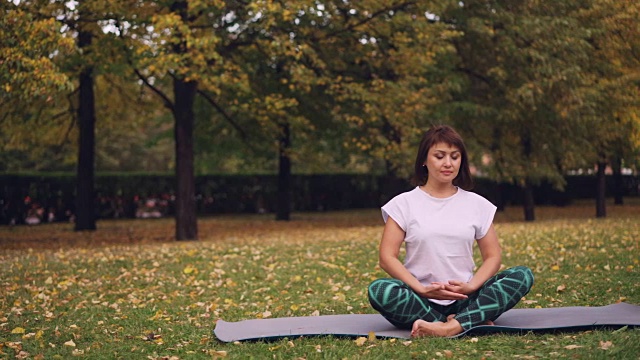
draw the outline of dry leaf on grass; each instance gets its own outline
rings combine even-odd
[[[570,350],[571,350],[579,348],[582,348],[582,346],[578,345],[568,345],[563,348]]]
[[[600,341],[599,344],[600,345],[599,348],[603,350],[607,350],[613,346],[613,343],[610,341]]]

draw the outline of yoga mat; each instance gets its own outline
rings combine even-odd
[[[244,320],[236,322],[217,321],[214,333],[219,340],[225,342],[252,340],[275,340],[283,338],[294,338],[304,336],[318,336],[329,335],[354,338],[368,335],[372,331],[376,337],[410,339],[410,331],[396,328],[379,314],[348,314],[344,315],[334,315],[278,318]],[[617,329],[625,326],[640,327],[640,306],[626,303],[619,303],[600,307],[589,307],[585,306],[531,309],[511,309],[500,316],[493,326],[484,325],[475,327],[454,337],[500,333],[557,332],[580,331],[592,329]]]

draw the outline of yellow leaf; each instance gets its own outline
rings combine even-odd
[[[555,271],[559,271],[560,269],[561,268],[557,265],[553,265],[551,268],[551,270]]]
[[[191,266],[188,266],[184,268],[183,271],[184,274],[189,274],[193,273],[196,269],[195,268]]]
[[[21,327],[18,327],[14,328],[11,332],[11,334],[23,334],[25,333],[25,329]]]
[[[70,340],[66,342],[65,341],[64,346],[75,347],[76,345],[73,340]]]
[[[374,331],[370,331],[369,333],[368,331],[368,341],[372,342],[376,340],[376,335]]]
[[[366,343],[367,339],[366,337],[359,337],[353,342],[355,342],[357,346],[362,346]]]

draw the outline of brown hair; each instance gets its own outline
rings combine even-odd
[[[416,186],[421,186],[426,184],[428,177],[428,171],[424,164],[427,158],[429,149],[436,144],[443,143],[456,147],[460,150],[461,156],[461,165],[458,174],[453,181],[453,185],[457,186],[465,190],[471,190],[474,184],[471,176],[467,152],[462,138],[452,127],[445,125],[437,125],[428,130],[423,136],[420,143],[415,163],[415,169],[413,181]]]

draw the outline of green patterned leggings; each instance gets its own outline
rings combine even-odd
[[[523,266],[517,266],[503,271],[495,275],[486,281],[480,289],[469,295],[467,299],[456,301],[449,305],[442,305],[434,303],[416,294],[408,285],[397,279],[379,279],[372,282],[368,289],[369,300],[374,309],[378,311],[391,323],[398,328],[411,329],[412,325],[416,320],[421,319],[431,322],[441,321],[446,322],[447,316],[454,314],[456,319],[465,331],[484,322],[497,319],[501,314],[515,306],[531,289],[534,279],[530,269]]]

